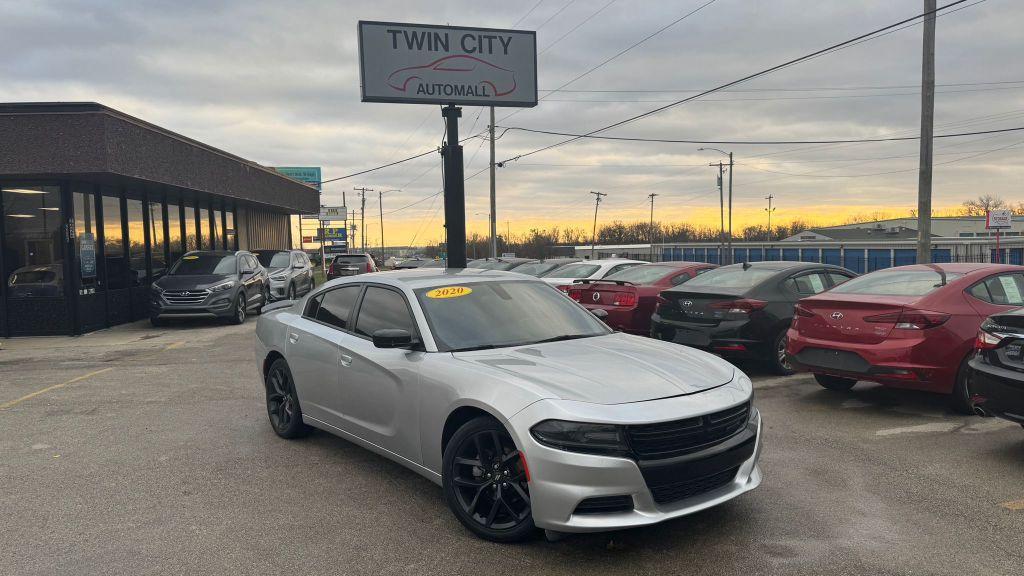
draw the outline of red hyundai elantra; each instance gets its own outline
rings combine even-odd
[[[970,403],[966,386],[969,359],[980,324],[989,315],[1024,305],[1024,267],[992,264],[931,264],[905,266],[881,270],[853,279],[827,292],[800,300],[789,332],[787,352],[796,368],[811,372],[823,387],[835,390],[849,390],[859,379],[890,386],[950,394],[952,406],[959,411],[970,414]]]
[[[602,318],[613,329],[640,335],[650,335],[651,317],[657,305],[660,292],[684,282],[704,271],[714,269],[717,265],[695,262],[662,262],[631,267],[599,280],[579,280],[568,288],[567,294],[590,310],[604,310],[608,314]]]

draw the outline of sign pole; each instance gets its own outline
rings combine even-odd
[[[1002,257],[1000,247],[1001,229],[997,229],[996,234],[996,263],[1001,264],[1002,262]]]
[[[447,241],[447,268],[466,268],[466,239],[464,183],[463,149],[459,142],[458,119],[461,115],[461,108],[449,104],[442,109],[442,115],[446,121],[446,144],[442,150],[444,165],[444,191],[445,225]]]

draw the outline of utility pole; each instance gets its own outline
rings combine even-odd
[[[650,216],[649,231],[650,253],[650,257],[652,263],[654,260],[654,230],[653,223],[654,203],[654,199],[659,195],[655,193],[652,193],[647,196],[650,200]]]
[[[382,202],[382,196],[383,192],[379,191],[378,192],[380,218],[381,247],[381,262],[382,267],[386,258],[386,253],[384,239],[383,215]]]
[[[719,172],[717,179],[717,183],[720,194],[720,226],[719,249],[719,264],[724,264],[723,256],[724,234],[725,227],[724,220],[724,202],[723,179],[723,164],[720,160],[717,164]],[[715,166],[716,164],[708,164],[711,166]]]
[[[366,252],[365,214],[366,192],[371,192],[375,190],[363,187],[354,187],[354,190],[360,193],[361,200],[360,215],[361,240],[360,245],[362,251]]]
[[[764,199],[768,200],[768,206],[765,210],[768,216],[767,234],[766,241],[771,242],[772,233],[771,226],[771,216],[775,209],[772,205],[773,198],[775,197],[771,194]]]
[[[490,164],[489,168],[490,172],[490,232],[491,258],[497,258],[496,221],[496,171],[495,148],[495,108],[491,105],[490,110],[489,141],[490,139]]]
[[[733,263],[734,255],[732,244],[733,235],[732,226],[733,198],[733,174],[734,168],[733,153],[729,151],[729,179],[728,202],[729,213],[728,222],[728,238],[727,261],[729,264]]]
[[[926,15],[924,19],[922,69],[921,108],[918,207],[918,225],[917,264],[927,264],[931,262],[931,206],[934,110],[935,76],[935,50],[936,0],[924,0],[924,11]]]
[[[591,260],[595,260],[596,248],[596,228],[598,209],[602,199],[602,197],[607,196],[607,193],[598,192],[594,191],[590,191],[591,194],[595,195],[595,208],[592,237],[592,245]]]

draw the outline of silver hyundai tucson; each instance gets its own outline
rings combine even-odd
[[[442,486],[448,505],[463,525],[485,539],[508,542],[529,538],[539,527],[552,533],[601,531],[653,524],[718,505],[760,485],[761,416],[752,404],[752,383],[744,373],[718,357],[680,345],[614,332],[575,302],[541,280],[510,272],[464,269],[420,269],[360,275],[331,281],[300,300],[269,305],[257,323],[256,357],[264,380],[269,421],[277,435],[294,440],[317,428],[340,436],[396,461]]]

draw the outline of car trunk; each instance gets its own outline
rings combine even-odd
[[[637,286],[623,282],[601,281],[599,282],[582,283],[571,287],[568,293],[571,298],[590,308],[623,309],[631,309],[637,306],[639,298]]]
[[[860,344],[876,344],[885,340],[893,330],[901,312],[919,298],[915,296],[876,296],[829,294],[801,300],[798,304],[798,311],[795,317],[794,327],[804,336],[810,338]]]
[[[664,301],[658,308],[659,315],[664,319],[713,326],[719,324],[725,315],[726,309],[713,307],[714,305],[737,300],[743,298],[745,290],[731,290],[709,287],[707,291],[697,289],[685,290],[668,290],[661,293],[661,297]]]

